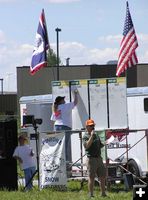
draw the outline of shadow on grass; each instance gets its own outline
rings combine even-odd
[[[88,182],[84,179],[80,180],[82,181],[74,180],[68,181],[67,188],[68,191],[73,192],[78,192],[82,190],[86,191],[87,189],[87,184]]]

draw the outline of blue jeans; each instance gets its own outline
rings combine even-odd
[[[26,189],[28,190],[32,189],[33,186],[32,181],[31,179],[33,175],[35,172],[36,168],[34,167],[29,167],[31,168],[24,169],[25,180],[25,184],[27,185]]]
[[[55,125],[55,130],[58,131],[64,131],[65,133],[65,153],[66,161],[68,162],[72,162],[71,147],[71,132],[69,132],[67,131],[72,129],[71,128],[67,126],[61,125]]]

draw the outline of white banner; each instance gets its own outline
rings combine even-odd
[[[40,161],[40,168],[39,166],[40,172],[40,188],[43,188],[49,186],[66,186],[67,180],[66,168],[65,151],[65,135],[64,133],[61,133],[57,134],[47,135],[46,138],[43,139],[41,144]]]

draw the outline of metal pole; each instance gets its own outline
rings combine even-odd
[[[83,178],[83,155],[82,142],[82,132],[79,132],[80,144],[80,148],[81,154],[80,152],[81,156],[80,154],[81,158],[81,175]]]
[[[3,94],[3,78],[0,79],[1,83],[1,94]]]
[[[59,80],[59,32],[62,30],[60,28],[56,28],[55,30],[57,33],[57,80]]]

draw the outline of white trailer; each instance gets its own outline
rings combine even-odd
[[[128,170],[130,171],[138,177],[145,178],[148,174],[148,120],[148,87],[139,87],[137,88],[128,88],[127,91],[127,98],[128,118],[128,122],[129,128],[128,126],[129,131],[127,130],[112,130],[112,134],[115,136],[113,141],[108,145],[107,146],[107,154],[110,159],[118,161],[122,163],[126,163],[128,166]]]
[[[35,119],[42,119],[42,124],[38,126],[39,130],[39,132],[48,132],[53,130],[53,124],[50,120],[50,118],[52,110],[52,94],[46,94],[44,95],[39,95],[29,96],[25,96],[21,97],[19,101],[20,107],[21,127],[22,125],[23,127],[23,116],[26,115],[34,115]]]
[[[124,88],[121,83],[121,96],[118,89],[118,85],[119,84],[115,83],[116,89],[111,84],[111,92],[115,91],[116,95],[111,94],[110,96],[113,97],[113,103],[110,103],[111,107],[110,112],[112,111],[110,121],[113,126],[109,129],[105,127],[103,128],[107,131],[118,132],[118,122],[120,122],[119,130],[123,128],[123,134],[120,134],[121,133],[114,135],[113,141],[107,145],[107,157],[114,161],[117,160],[124,163],[128,163],[130,170],[136,175],[141,177],[145,177],[148,173],[148,137],[146,129],[148,129],[148,87],[135,88],[131,88],[127,89],[127,118],[128,124],[126,121],[126,114],[122,112],[126,111],[126,107],[121,104],[122,99],[125,104],[126,102],[124,97],[123,99],[124,92]],[[53,125],[50,119],[51,114],[52,110],[53,96],[51,95],[37,95],[39,96],[21,97],[20,102],[21,116],[25,114],[30,115],[35,115],[36,118],[43,118],[43,124],[39,126],[40,137],[43,137],[44,133],[48,132],[53,131]],[[98,119],[100,111],[96,109],[101,109],[102,116],[107,116],[107,114],[103,112],[102,106],[98,107],[95,105],[104,105],[104,102],[106,102],[104,92],[105,92],[104,80],[99,83],[99,84],[91,86],[91,90],[89,102],[93,105],[93,101],[95,104],[91,109],[95,108],[92,115],[96,122],[97,118]],[[79,134],[75,135],[75,133],[72,138],[72,151],[73,163],[81,156],[80,147],[80,141]],[[83,107],[88,105],[88,98],[86,102],[86,95],[82,94],[81,102],[83,103]],[[85,88],[87,84],[83,83],[77,88],[83,93],[83,89],[87,92]],[[109,126],[105,120],[105,123],[101,121],[101,131],[104,125]],[[117,98],[119,94],[119,100],[118,105],[114,100],[117,95]],[[77,112],[77,109],[74,113],[75,115],[82,114],[85,112]],[[87,117],[89,117],[88,108],[83,108],[87,114],[88,113]],[[74,123],[75,131],[77,123],[74,116]],[[85,118],[87,116],[79,116],[78,119],[81,119]],[[118,115],[113,114],[114,109],[113,106],[115,106],[115,110]],[[124,120],[123,121],[119,119],[122,114],[123,113],[124,118],[120,118]],[[123,135],[128,132],[126,128],[130,130],[128,134]],[[99,129],[99,122],[97,125],[97,129]],[[30,134],[34,132],[31,128]],[[93,99],[100,96],[100,99]],[[34,141],[31,141],[34,146],[35,146]],[[81,104],[77,105],[80,109]],[[57,89],[55,93],[59,94]],[[101,90],[104,94],[101,96]],[[94,113],[97,113],[97,116],[94,116]],[[68,94],[65,88],[66,93],[65,96]],[[99,92],[98,96],[97,95],[97,91]],[[78,125],[80,124],[80,120],[79,120]],[[93,90],[95,95],[93,96]],[[100,102],[102,98],[103,102]],[[120,110],[120,107],[124,109]],[[128,126],[126,127],[126,122]],[[81,127],[79,125],[79,130]],[[66,86],[62,87],[62,89]],[[84,155],[84,148],[83,153]]]

